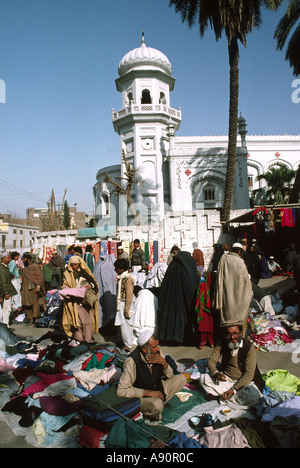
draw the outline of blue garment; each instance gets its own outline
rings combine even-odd
[[[20,276],[16,262],[13,260],[11,260],[9,264],[9,270],[14,277],[18,279]]]
[[[295,392],[292,393],[284,391],[272,391],[271,393],[270,389],[268,392],[264,391],[263,396],[255,407],[258,416],[260,417],[270,412],[272,408],[289,399],[290,399],[295,396]]]
[[[300,398],[299,396],[295,396],[271,408],[271,410],[263,415],[261,419],[262,422],[270,422],[277,416],[282,416],[286,418],[290,416],[294,415],[298,418],[300,418]]]
[[[68,254],[64,259],[65,263],[68,264],[70,257],[74,255],[71,254]]]
[[[172,448],[208,448],[206,444],[202,445],[194,439],[192,438],[188,438],[185,432],[183,432],[175,436],[175,438],[170,441],[168,445]]]

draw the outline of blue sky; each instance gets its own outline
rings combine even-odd
[[[77,204],[78,210],[93,213],[92,187],[96,181],[96,173],[101,167],[120,163],[120,138],[114,131],[111,118],[111,109],[121,109],[121,96],[115,88],[119,62],[128,51],[140,46],[143,29],[146,44],[164,52],[171,62],[176,84],[171,96],[171,107],[182,107],[182,124],[177,134],[182,136],[197,135],[226,135],[228,129],[229,71],[226,39],[216,42],[213,34],[209,29],[202,40],[197,27],[189,29],[165,0],[2,0],[0,8],[0,78],[6,84],[6,102],[0,104],[1,146],[0,199],[0,212],[10,212],[18,217],[25,217],[25,211],[28,206],[45,207],[53,187],[58,203],[62,199],[65,188],[69,205]],[[247,50],[241,46],[240,75],[240,110],[247,121],[249,134],[299,134],[299,118],[300,104],[293,103],[291,98],[293,77],[292,70],[284,58],[284,52],[277,51],[273,36],[275,28],[285,9],[287,1],[277,13],[264,12],[261,28],[252,32],[248,37]]]

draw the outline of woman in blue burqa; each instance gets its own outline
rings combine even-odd
[[[116,273],[114,268],[115,256],[111,254],[100,258],[96,264],[94,270],[94,275],[97,281],[99,288],[99,328],[105,327],[109,325],[114,321],[116,313],[116,307],[117,303],[116,298]]]
[[[194,312],[196,300],[196,295],[199,284],[199,278],[195,261],[189,252],[182,251],[175,255],[166,272],[162,283],[157,292],[159,302],[158,319],[158,336],[160,341],[171,342],[182,344],[192,344],[195,338],[194,334],[196,330],[196,317]]]

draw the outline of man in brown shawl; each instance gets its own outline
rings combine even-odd
[[[49,260],[48,266],[53,269],[60,268],[63,272],[65,269],[65,262],[63,258],[58,254],[57,250],[56,250],[52,252],[50,262]]]
[[[41,306],[45,301],[46,293],[42,271],[41,267],[41,263],[35,261],[34,257],[29,253],[24,253],[24,265],[25,267],[22,274],[22,287],[21,291],[22,299],[22,305],[25,307],[27,324],[33,324],[37,319],[40,315]]]
[[[64,304],[63,311],[63,317],[62,324],[65,332],[70,338],[72,337],[78,342],[86,342],[88,343],[93,341],[93,333],[98,333],[99,306],[98,295],[99,288],[96,280],[91,271],[81,257],[75,255],[70,258],[68,265],[63,275],[62,291],[67,288],[71,288],[68,292],[68,296]],[[84,298],[81,296],[76,296],[76,289],[85,287],[86,291]]]
[[[247,269],[242,257],[244,251],[241,244],[236,243],[232,246],[231,251],[221,257],[218,267],[215,289],[215,296],[214,301],[215,309],[220,311],[221,326],[223,327],[229,324],[245,324],[248,315],[248,311],[252,296],[252,286]]]

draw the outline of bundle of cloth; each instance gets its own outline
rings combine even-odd
[[[254,345],[259,349],[266,351],[270,350],[272,345],[282,345],[292,343],[294,339],[288,332],[279,319],[273,316],[268,313],[262,313],[257,315],[250,314],[248,325],[250,334],[250,338]]]

